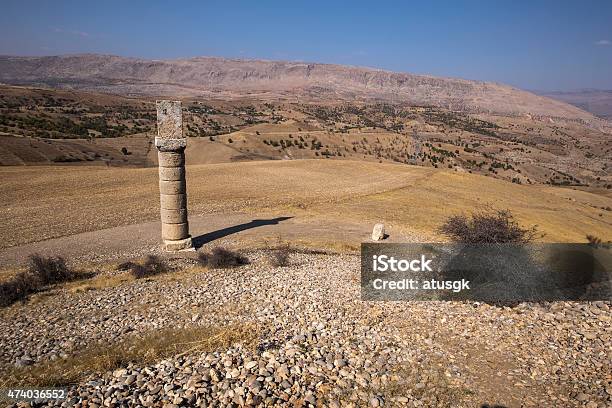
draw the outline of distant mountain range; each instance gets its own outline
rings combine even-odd
[[[220,98],[239,98],[250,97],[260,99],[298,98],[302,101],[346,100],[351,101],[383,101],[435,106],[466,112],[541,116],[583,121],[591,124],[600,120],[584,110],[565,102],[574,103],[557,95],[543,96],[501,84],[486,82],[399,73],[369,68],[313,63],[232,59],[210,57],[170,60],[151,60],[92,54],[34,57],[0,56],[0,82],[8,84],[80,89],[127,95],[173,96],[178,97],[196,96]]]
[[[585,90],[545,92],[540,92],[536,91],[537,94],[551,98],[574,105],[597,116],[608,120],[612,120],[612,90],[606,90],[584,89]]]

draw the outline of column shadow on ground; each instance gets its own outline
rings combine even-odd
[[[256,219],[249,222],[229,227],[214,231],[192,238],[193,245],[197,249],[208,243],[233,234],[258,227],[270,225],[276,225],[283,221],[293,218],[294,217],[279,217],[271,219]]]

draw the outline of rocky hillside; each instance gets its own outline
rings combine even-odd
[[[606,302],[554,302],[550,304],[524,303],[513,309],[472,302],[364,302],[359,299],[359,260],[358,256],[292,253],[287,267],[270,267],[267,254],[259,251],[247,254],[251,264],[235,269],[204,269],[188,259],[174,260],[176,271],[138,280],[121,271],[99,271],[93,278],[52,289],[21,305],[0,309],[0,380],[11,384],[68,385],[67,400],[49,401],[34,406],[133,406],[156,407],[246,406],[277,407],[404,407],[547,406],[596,408],[610,406],[612,391],[604,373],[609,372],[610,305]],[[13,404],[8,407],[30,406]]]
[[[0,56],[0,82],[7,83],[93,90],[126,95],[185,96],[211,96],[227,98],[246,96],[261,98],[300,97],[306,100],[338,99],[351,100],[380,100],[441,107],[470,112],[554,117],[596,123],[598,119],[577,107],[501,84],[399,73],[367,68],[311,63],[231,59],[207,57],[173,60],[149,60],[102,55],[79,55],[43,57],[22,57]]]

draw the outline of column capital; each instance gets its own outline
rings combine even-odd
[[[167,138],[155,137],[155,145],[159,151],[163,152],[174,151],[181,151],[186,148],[187,140],[186,138],[171,138],[173,139]]]

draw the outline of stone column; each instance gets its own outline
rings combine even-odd
[[[193,246],[188,226],[186,185],[185,174],[185,154],[186,140],[182,132],[182,124],[181,101],[157,101],[157,123],[158,135],[155,139],[155,145],[158,150],[160,200],[163,246],[164,250],[169,251],[192,250]]]

